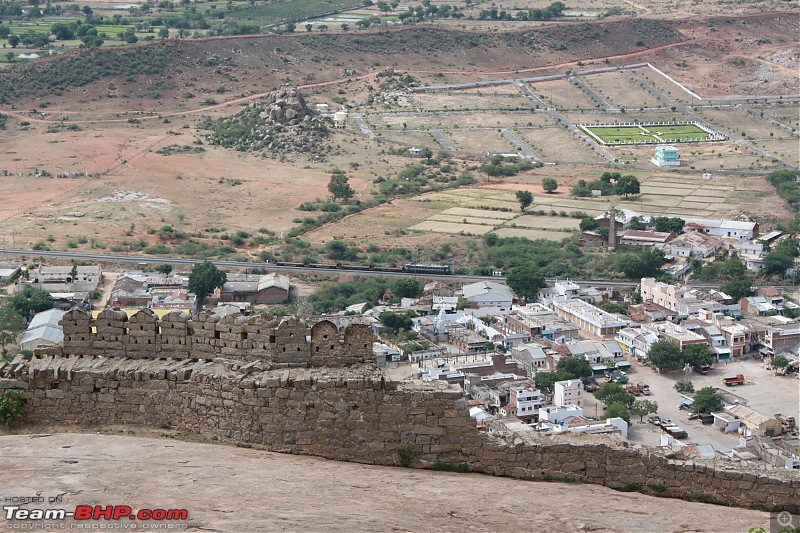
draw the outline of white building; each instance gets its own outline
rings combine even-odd
[[[646,358],[651,346],[658,341],[658,336],[652,332],[642,327],[631,327],[624,328],[617,332],[615,339],[620,345],[626,353],[633,355],[638,360],[642,360]]]
[[[544,398],[542,393],[537,389],[526,387],[514,387],[509,390],[510,394],[509,403],[503,408],[507,416],[515,416],[521,419],[531,418],[537,415],[540,407],[544,404]]]
[[[685,222],[687,227],[695,227],[700,231],[711,236],[729,239],[744,240],[750,240],[758,235],[758,223],[754,222],[723,220],[688,217],[681,217]]]
[[[506,313],[510,311],[513,299],[513,294],[510,288],[503,284],[489,281],[482,281],[463,286],[462,291],[463,297],[474,307],[495,307],[506,310]]]
[[[555,382],[553,403],[558,406],[575,405],[579,407],[583,407],[583,388],[580,380],[575,379]]]
[[[582,417],[584,413],[583,409],[575,405],[559,405],[555,406],[550,406],[539,408],[539,421],[554,423],[555,425],[568,418],[575,417]]]
[[[20,342],[20,348],[23,350],[35,350],[41,347],[47,347],[56,346],[63,341],[63,330],[59,322],[66,311],[55,309],[51,309],[39,313],[34,316],[29,325]]]
[[[557,314],[563,318],[577,325],[582,329],[598,336],[612,336],[620,329],[627,326],[628,322],[599,308],[581,300],[572,300],[565,302],[555,302],[553,305]]]

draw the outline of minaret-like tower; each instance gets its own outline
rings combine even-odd
[[[613,206],[609,209],[609,221],[608,244],[608,251],[614,251],[616,247],[616,229],[615,210]]]

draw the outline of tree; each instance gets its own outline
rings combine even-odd
[[[379,314],[379,319],[382,324],[396,333],[401,329],[407,330],[411,329],[413,324],[410,316],[403,314],[386,311]]]
[[[307,31],[307,32],[311,32],[313,29],[313,24],[309,23],[308,23],[304,25],[304,26]]]
[[[566,357],[561,359],[560,359],[557,365],[557,370],[560,372],[566,372],[572,374],[573,378],[592,376],[593,372],[590,363],[584,357]]]
[[[69,40],[75,38],[75,33],[72,27],[68,24],[59,22],[52,25],[50,31],[54,35],[57,40]]]
[[[37,313],[53,308],[53,302],[52,297],[45,291],[44,291],[27,286],[8,299],[8,304],[19,316],[27,317],[32,313]]]
[[[594,393],[597,400],[601,401],[608,406],[614,403],[620,403],[626,406],[631,405],[636,398],[618,383],[605,383]]]
[[[640,191],[640,184],[637,178],[632,175],[627,175],[619,178],[616,183],[615,188],[616,195],[623,195],[626,197],[631,194],[638,194]]]
[[[395,296],[401,298],[414,298],[419,296],[422,292],[422,288],[419,282],[413,278],[400,278],[393,283],[392,290]]]
[[[599,226],[599,222],[592,217],[587,216],[587,217],[582,218],[580,222],[579,227],[581,231],[591,231],[597,229]]]
[[[4,357],[7,353],[5,346],[14,342],[19,332],[25,329],[25,320],[10,306],[0,307],[0,349],[2,349],[2,354]]]
[[[630,412],[635,415],[640,416],[640,423],[643,419],[643,417],[649,414],[655,414],[658,410],[658,406],[657,402],[644,399],[640,400],[635,400],[631,407]]]
[[[159,30],[158,35],[163,39],[167,39],[169,36],[169,29],[165,27]]]
[[[201,263],[195,265],[189,275],[188,290],[196,295],[198,308],[207,296],[213,293],[216,288],[221,288],[227,280],[227,276],[225,272],[219,270],[212,262],[206,260]]]
[[[541,182],[543,190],[547,193],[550,193],[554,191],[558,188],[558,183],[556,179],[551,177],[544,177]]]
[[[764,258],[763,263],[763,267],[767,274],[773,274],[784,275],[787,269],[794,265],[794,258],[780,250],[776,250],[767,254]]]
[[[712,387],[708,386],[702,388],[695,394],[692,408],[695,412],[704,413],[710,413],[718,411],[723,407],[724,398],[722,394]]]
[[[167,264],[160,264],[153,269],[157,272],[159,272],[169,276],[174,268],[171,265]]]
[[[668,340],[662,339],[652,344],[647,356],[652,365],[662,371],[674,371],[683,368],[683,358],[678,344]]]
[[[739,300],[752,294],[751,281],[748,277],[739,277],[732,279],[720,286],[720,290],[734,299]]]
[[[674,387],[677,392],[682,393],[691,393],[695,391],[693,383],[689,380],[680,380],[675,383]]]
[[[21,40],[19,36],[15,34],[12,34],[8,36],[8,44],[10,44],[13,48],[17,48]]]
[[[333,196],[334,200],[340,199],[345,200],[351,198],[355,192],[348,183],[349,179],[343,172],[337,172],[332,174],[328,185],[328,189]]]
[[[683,219],[676,217],[652,217],[651,223],[656,231],[670,233],[680,233],[683,229],[685,222]]]
[[[547,390],[553,393],[555,382],[560,381],[575,379],[575,376],[562,370],[559,370],[555,372],[536,372],[534,379],[535,384],[537,388]]]
[[[642,250],[622,255],[617,262],[617,269],[623,272],[627,278],[638,279],[645,277],[651,277],[657,275],[661,266],[665,263],[666,259],[660,250],[653,249],[649,250]]]
[[[639,216],[632,217],[628,223],[628,228],[634,230],[645,230],[646,226],[642,220]]]
[[[285,26],[285,33],[294,33],[294,32],[296,28],[296,24],[292,23],[287,23]]]
[[[629,425],[631,424],[630,419],[630,414],[625,403],[619,402],[612,402],[608,407],[602,417],[604,419],[616,418],[620,418],[624,420]]]
[[[778,369],[785,368],[789,363],[788,359],[782,355],[776,355],[771,359],[771,364],[776,371],[776,373]]]
[[[535,298],[541,288],[545,287],[545,280],[544,275],[537,267],[525,265],[514,268],[507,276],[507,284],[516,294],[527,300]]]
[[[516,191],[516,197],[519,203],[522,212],[533,203],[533,194],[529,191]]]
[[[683,349],[683,359],[685,364],[689,364],[695,366],[701,366],[713,364],[714,358],[706,344],[690,344]]]

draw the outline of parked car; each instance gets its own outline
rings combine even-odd
[[[642,394],[646,396],[651,395],[651,392],[648,385],[644,383],[637,383],[637,388]]]

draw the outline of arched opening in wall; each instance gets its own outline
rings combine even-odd
[[[318,353],[319,353],[320,349],[320,347],[318,346],[315,347],[315,352]]]

